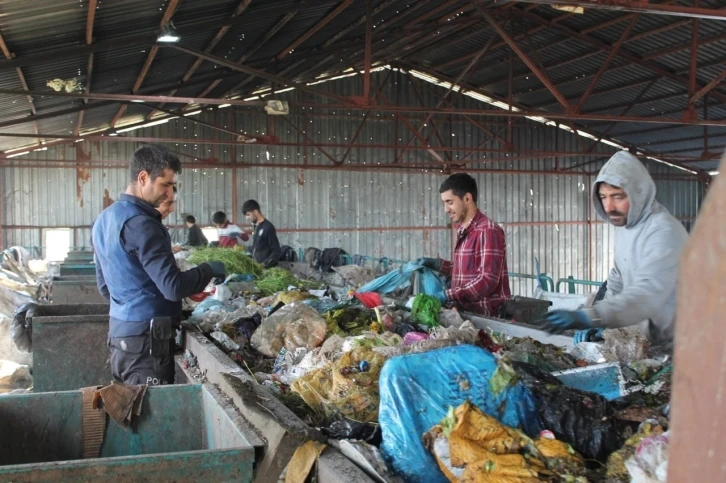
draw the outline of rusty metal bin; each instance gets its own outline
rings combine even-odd
[[[95,276],[79,275],[70,275],[53,277],[51,285],[51,299],[54,304],[104,304],[109,303],[103,297],[98,290]]]
[[[106,385],[112,380],[107,339],[109,324],[109,304],[91,304],[57,305],[40,305],[27,313],[26,318],[30,318],[32,327],[33,371],[33,392],[42,392],[72,390],[94,385]]]

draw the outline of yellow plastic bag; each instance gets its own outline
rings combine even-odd
[[[534,441],[518,430],[505,426],[494,418],[484,413],[467,401],[448,414],[441,424],[436,426],[423,436],[427,447],[434,455],[441,470],[452,483],[526,483],[544,481],[552,481],[558,475],[578,476],[584,472],[584,461],[567,444],[553,439],[539,438]]]
[[[378,422],[379,390],[378,380],[381,370],[386,358],[368,348],[360,347],[346,353],[335,362],[305,375],[293,383],[291,387],[292,391],[300,395],[305,402],[312,408],[316,410],[322,410],[329,415],[339,413],[348,418],[362,422]],[[360,372],[361,362],[367,362],[367,370]]]

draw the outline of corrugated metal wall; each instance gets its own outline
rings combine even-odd
[[[139,137],[155,136],[188,140],[166,144],[186,163],[201,163],[185,169],[179,179],[180,201],[167,223],[181,226],[181,213],[191,213],[204,225],[215,211],[223,210],[243,223],[241,204],[248,198],[258,199],[267,217],[277,226],[281,242],[297,248],[339,246],[352,254],[405,259],[427,256],[450,257],[452,234],[437,191],[445,176],[436,170],[369,170],[322,167],[331,163],[317,148],[292,146],[222,145],[194,141],[226,139],[227,135],[184,119],[127,133]],[[476,176],[480,189],[479,205],[490,217],[504,226],[508,245],[508,264],[511,272],[535,274],[535,258],[539,259],[541,270],[556,279],[570,275],[580,279],[604,280],[612,263],[612,228],[593,218],[589,204],[590,177],[585,173],[544,174],[524,172],[552,170],[552,158],[484,163],[486,159],[507,157],[500,153],[476,153]],[[122,163],[129,159],[137,143],[117,141],[100,143],[83,142],[51,148],[7,161],[16,165],[1,167],[3,244],[43,247],[43,227],[73,227],[75,247],[90,246],[90,225],[101,210],[125,188],[128,173]],[[284,142],[304,142],[302,135],[280,118],[226,109],[202,112],[201,117],[209,122],[255,134],[269,133],[268,119],[274,119],[275,134]],[[580,151],[579,140],[570,133],[528,121],[517,121],[512,136],[519,150]],[[697,214],[703,194],[702,185],[694,180],[657,180],[658,199],[688,225]],[[289,120],[321,142],[348,142],[363,118],[360,113],[331,113],[330,117],[306,119],[292,115]],[[401,123],[370,118],[359,135],[359,142],[405,145],[411,134]],[[469,124],[449,123],[439,126],[445,138],[462,146],[500,149],[495,140],[485,144],[486,134]],[[345,164],[391,164],[401,148],[353,148]],[[396,73],[385,83],[384,94],[394,103],[416,105],[418,98]],[[356,77],[332,82],[324,86],[347,96],[359,92]],[[412,150],[401,159],[402,166],[432,160],[427,151]],[[513,293],[530,294],[533,282],[512,278]],[[108,167],[77,168],[75,161],[108,162]],[[485,120],[492,132],[506,126],[505,119]],[[561,167],[586,162],[592,158],[558,159]],[[482,105],[468,97],[457,101],[461,107],[474,108]],[[426,89],[420,94],[427,105],[436,104],[436,98]],[[332,157],[341,160],[346,148],[325,149]],[[655,174],[673,173],[672,168],[648,165]],[[373,78],[380,83],[386,73],[379,73]],[[608,147],[599,147],[607,158]],[[293,91],[282,96],[301,96]]]

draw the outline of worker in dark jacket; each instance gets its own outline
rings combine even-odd
[[[182,171],[179,159],[162,146],[149,145],[136,149],[130,162],[130,184],[116,202],[102,212],[96,221],[93,228],[97,281],[100,293],[110,301],[110,318],[109,343],[113,378],[123,383],[159,385],[174,383],[173,335],[181,320],[182,298],[203,291],[213,277],[224,277],[224,266],[217,262],[208,262],[184,273],[178,269],[172,252],[170,237],[161,220],[163,215],[156,209],[172,196],[177,174]]]
[[[194,216],[188,215],[185,220],[188,230],[186,245],[194,247],[204,247],[208,245],[208,241],[203,232],[196,224],[196,220]]]
[[[245,217],[253,226],[253,243],[252,252],[253,258],[267,268],[275,266],[281,258],[281,248],[274,225],[268,220],[264,216],[261,212],[259,203],[254,200],[248,200],[242,205],[242,210]]]

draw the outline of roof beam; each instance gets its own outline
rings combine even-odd
[[[78,113],[77,112],[111,105],[117,102],[127,102],[118,100],[109,100],[105,101],[89,102],[88,104],[35,115],[27,116],[22,118],[5,121],[0,122],[0,128],[28,123],[44,119],[48,119]],[[177,86],[179,84],[158,86],[153,89],[141,89],[149,94],[160,94],[167,91],[174,86],[182,87],[192,86],[210,81],[210,76],[206,76],[202,79],[191,81],[181,86]],[[43,92],[39,95],[54,95],[56,91]],[[82,98],[84,94],[71,94]],[[26,92],[16,90],[16,92]]]
[[[266,43],[295,16],[298,10],[296,9],[286,14],[269,30],[265,34],[261,40],[252,46],[237,60],[236,64],[240,65],[249,58],[260,48]],[[222,81],[214,81],[199,95],[206,96]],[[240,84],[239,83],[226,91],[221,97],[226,97],[231,92],[239,88]],[[249,78],[244,81],[249,82]]]
[[[86,45],[91,45],[93,42],[93,31],[98,0],[90,0],[88,7],[85,38]],[[86,93],[90,92],[92,79],[94,55],[92,51],[88,55],[86,75],[85,90]],[[82,128],[85,110],[80,110],[78,114],[76,125],[74,129],[74,134],[78,135]],[[84,98],[83,103],[88,104],[88,99]]]
[[[564,96],[551,81],[544,70],[539,68],[524,52],[496,21],[477,4],[476,4],[480,14],[528,67],[548,89],[563,107],[566,111],[571,109],[570,104]]]
[[[622,11],[651,14],[666,15],[694,18],[700,18],[710,20],[726,20],[726,12],[719,9],[693,7],[680,5],[669,5],[653,3],[647,0],[566,0],[562,2],[558,1],[558,5],[571,6],[577,6],[585,8],[607,10]],[[550,5],[553,3],[549,0],[517,0],[523,3],[529,3]]]
[[[576,112],[580,112],[581,109],[586,101],[609,66],[611,62],[627,38],[640,17],[638,13],[630,22],[621,35],[621,36],[617,42],[613,47],[604,63],[602,64],[597,73],[583,94],[574,110]]]
[[[649,151],[638,147],[630,143],[604,136],[600,133],[587,129],[579,128],[579,132],[585,133],[600,139],[600,140],[607,139],[629,148],[637,150],[644,153],[648,156],[654,156],[661,160],[683,168],[703,176],[708,176],[707,172],[703,170],[684,165],[666,158],[660,157]],[[565,113],[563,114],[554,114],[539,112],[526,117],[535,116],[545,118],[561,118],[576,121],[581,114],[574,115]],[[449,78],[427,68],[414,65],[411,65],[412,68],[419,71],[438,78],[447,82],[451,82],[454,80]],[[465,85],[460,85],[460,88],[474,92],[481,93],[495,99],[506,103],[506,100],[498,99],[490,94],[481,92],[481,90]],[[499,115],[503,117],[516,117],[524,111],[517,112],[510,109],[509,111],[501,110]],[[678,123],[683,120],[669,120],[665,124],[674,123]],[[522,106],[512,105],[518,109],[526,109],[526,107]],[[610,121],[625,120],[624,119],[610,119]],[[697,122],[692,119],[690,122]],[[726,120],[723,124],[726,125]]]
[[[694,102],[707,94],[721,83],[726,77],[726,69],[725,69],[705,86],[695,93],[691,98],[690,102]]]
[[[11,68],[42,64],[52,61],[76,57],[93,52],[106,51],[121,47],[136,46],[153,46],[161,30],[159,29],[149,32],[120,36],[112,39],[97,41],[89,46],[82,42],[77,45],[60,47],[17,58],[0,60],[0,70]],[[182,37],[197,34],[201,31],[212,30],[225,26],[233,26],[248,23],[250,19],[246,16],[237,16],[211,20],[193,20],[181,23],[175,25],[177,33]],[[281,7],[274,1],[260,2],[261,6],[254,10],[254,14],[260,17],[268,15],[278,15],[291,10],[303,10],[327,5],[337,4],[339,0],[316,0],[312,2],[305,2],[299,1],[287,7]]]
[[[267,72],[249,67],[244,65],[240,65],[223,58],[177,45],[169,45],[168,47],[190,55],[200,57],[224,67],[234,70],[278,84],[296,88],[309,93],[338,101],[344,104],[350,102],[346,97],[323,91],[278,76]]]
[[[555,24],[544,18],[534,14],[512,7],[511,11],[517,15],[533,20],[542,24],[550,26],[584,42],[588,43],[596,47],[605,52],[610,52],[614,47],[595,38],[572,29],[560,24]],[[631,62],[682,85],[687,88],[690,82],[688,78],[679,75],[654,63],[647,61],[640,57],[622,48],[617,53],[617,55]],[[714,92],[711,96],[726,103],[726,95]],[[702,87],[697,83],[698,88]]]
[[[293,42],[275,57],[278,60],[282,60],[296,48],[306,41],[312,36],[343,12],[354,0],[343,0],[340,4]]]
[[[14,54],[10,51],[1,33],[0,34],[0,50],[2,50],[4,56],[8,59],[14,58]],[[21,68],[16,66],[16,71],[21,85],[27,92],[28,86],[25,77]],[[31,115],[35,116],[37,113],[32,96],[28,95],[26,96],[30,109]],[[36,134],[39,132],[37,122],[33,120],[33,129]],[[39,144],[41,139],[38,139]]]
[[[159,47],[154,45],[149,52],[146,60],[132,88],[132,93],[136,93],[141,87],[145,78],[149,71],[158,51]],[[160,23],[160,28],[163,29],[171,20],[179,3],[180,0],[169,0],[169,2]],[[110,127],[114,127],[118,121],[123,115],[127,108],[127,104],[122,104],[110,123]]]
[[[11,95],[40,96],[76,98],[83,98],[97,100],[106,100],[122,102],[161,102],[181,104],[218,105],[224,104],[241,105],[261,105],[256,101],[230,100],[229,99],[209,98],[176,97],[160,95],[126,94],[96,93],[69,93],[61,91],[32,91],[0,88],[0,94]]]
[[[214,37],[205,48],[205,52],[210,53],[224,37],[231,28],[231,25],[226,25],[221,27]],[[180,82],[187,82],[202,64],[204,59],[198,58],[182,77]],[[237,17],[243,13],[249,6],[252,0],[242,0],[237,6],[231,16],[233,18]],[[178,89],[173,89],[169,94],[169,96],[174,96]],[[153,111],[147,116],[147,120],[151,118],[157,111]],[[163,107],[166,103],[161,103],[159,107]]]

